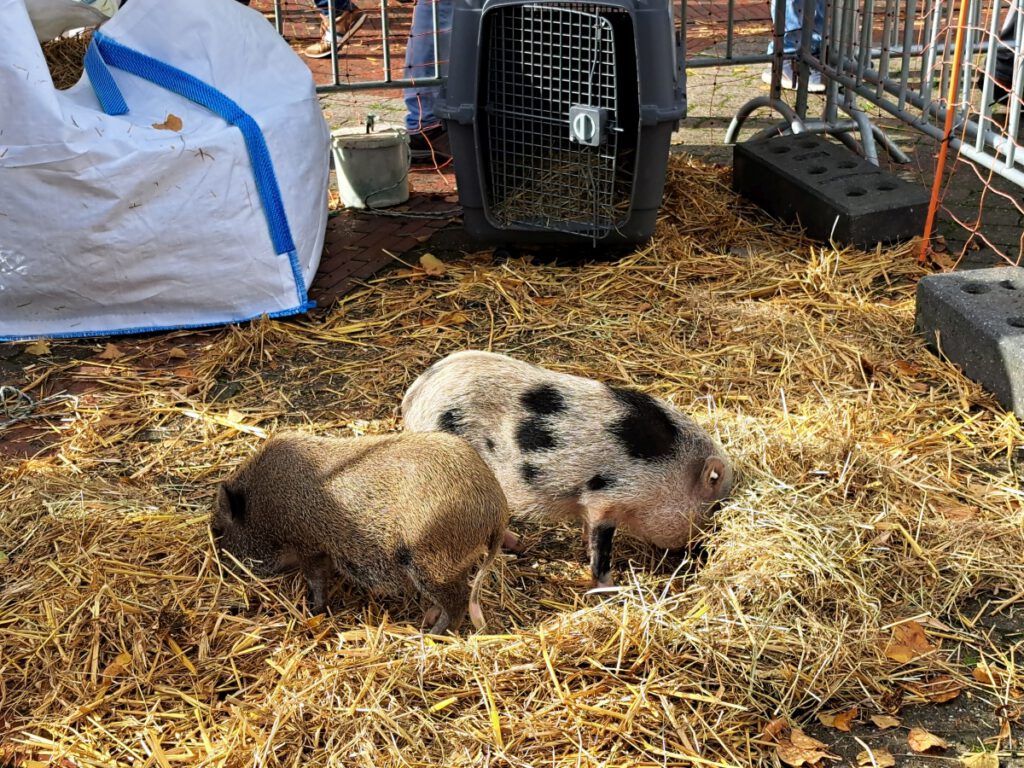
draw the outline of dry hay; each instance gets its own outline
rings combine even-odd
[[[79,81],[83,74],[85,54],[92,37],[92,30],[85,30],[77,34],[58,38],[41,44],[45,59],[53,81],[54,87],[60,90],[68,89]]]
[[[1010,455],[1023,438],[1018,423],[952,367],[931,356],[913,335],[914,246],[872,253],[818,247],[750,212],[727,189],[727,171],[674,159],[667,203],[654,245],[619,262],[560,268],[471,254],[432,279],[417,269],[393,269],[311,321],[259,323],[205,334],[194,347],[170,348],[192,337],[144,339],[129,352],[62,364],[64,370],[103,386],[77,402],[47,405],[60,440],[55,455],[4,467],[0,480],[0,736],[25,754],[67,756],[62,765],[462,766],[776,764],[772,739],[760,734],[770,717],[809,718],[820,708],[859,704],[863,713],[895,710],[905,686],[947,668],[959,630],[945,628],[966,596],[998,588],[1024,594],[1023,519]],[[415,605],[376,601],[340,588],[329,619],[306,619],[298,577],[245,584],[219,567],[205,525],[213,484],[279,424],[353,432],[395,429],[399,397],[415,375],[437,356],[468,346],[498,349],[566,371],[589,374],[670,397],[720,437],[743,474],[705,545],[705,564],[628,544],[616,552],[621,591],[604,599],[584,593],[586,570],[579,536],[567,528],[525,527],[529,556],[503,558],[483,593],[493,634],[434,639],[417,633]],[[896,624],[914,617],[929,633],[899,664],[883,652]],[[995,703],[1020,687],[1011,667],[995,688],[970,681]]]

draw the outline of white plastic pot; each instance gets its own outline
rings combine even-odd
[[[401,204],[409,199],[408,176],[411,158],[407,131],[400,128],[392,128],[368,133],[361,129],[337,129],[331,133],[332,151],[340,197],[345,206],[356,208],[380,208]]]

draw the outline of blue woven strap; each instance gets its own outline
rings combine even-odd
[[[257,188],[268,224],[276,254],[294,253],[295,248],[272,162],[261,130],[255,120],[236,103],[221,92],[186,72],[127,47],[96,30],[85,58],[85,68],[104,113],[115,115],[128,112],[127,104],[106,65],[112,66],[144,79],[173,92],[210,110],[241,131],[248,150]],[[292,258],[293,272],[297,267],[297,259]],[[301,285],[301,276],[296,274],[297,282]]]

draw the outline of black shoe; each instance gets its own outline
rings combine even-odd
[[[409,141],[412,166],[432,166],[440,168],[448,164],[452,158],[449,140],[444,125],[437,125],[420,132],[409,134]]]

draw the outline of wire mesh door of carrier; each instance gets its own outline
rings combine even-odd
[[[636,73],[635,57],[621,55],[624,42],[633,51],[632,35],[617,46],[616,31],[630,31],[628,14],[614,8],[580,4],[521,4],[500,7],[489,13],[483,103],[487,188],[490,213],[498,227],[535,228],[573,233],[599,240],[629,217],[632,169],[627,166],[635,151],[635,131],[623,130],[620,78]]]

